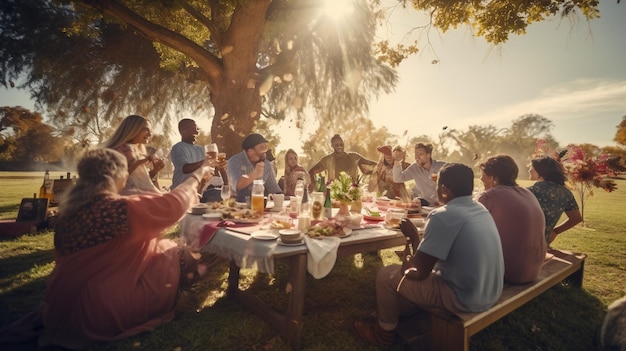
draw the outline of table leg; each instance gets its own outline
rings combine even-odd
[[[239,268],[234,260],[231,260],[229,266],[228,284],[227,291],[227,297],[232,298],[236,296],[239,291],[240,268]]]
[[[292,288],[289,298],[285,319],[285,325],[282,334],[284,338],[288,341],[294,350],[298,350],[300,347],[302,332],[302,319],[304,306],[305,286],[307,272],[306,267],[307,258],[305,254],[290,257],[289,282]]]

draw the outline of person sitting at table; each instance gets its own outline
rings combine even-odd
[[[326,155],[309,170],[309,179],[314,180],[316,175],[326,170],[327,176],[326,181],[329,182],[337,178],[342,171],[351,176],[353,180],[357,181],[359,169],[362,174],[371,174],[374,167],[378,162],[370,160],[355,152],[348,152],[344,151],[344,142],[339,134],[335,134],[331,139],[331,145],[334,151],[330,154]],[[315,181],[309,182],[309,192],[315,191]]]
[[[527,188],[536,196],[543,211],[545,219],[545,239],[548,244],[552,243],[558,235],[574,226],[582,221],[582,216],[580,212],[579,207],[573,194],[565,185],[567,178],[564,172],[563,165],[557,160],[551,157],[545,156],[532,159],[529,170],[530,179],[536,181],[533,185]],[[568,216],[566,220],[557,226],[557,223],[564,212]]]
[[[402,161],[397,154],[395,158],[393,170],[393,182],[405,182],[411,179],[415,181],[413,192],[414,201],[420,201],[421,206],[437,206],[436,182],[433,179],[433,175],[437,173],[445,164],[446,162],[432,159],[432,144],[417,143],[415,147],[415,162],[405,169],[403,168]]]
[[[547,247],[544,235],[545,231],[545,220],[540,204],[532,193],[527,189],[517,185],[518,168],[514,160],[509,155],[497,155],[488,158],[479,164],[482,174],[480,178],[484,185],[485,191],[477,196],[477,201],[484,205],[493,217],[499,232],[505,264],[505,282],[514,283],[525,283],[533,281],[537,278],[546,255]]]
[[[228,163],[227,170],[228,178],[231,182],[232,188],[236,190],[236,200],[239,202],[245,202],[247,197],[251,196],[252,185],[254,180],[261,178],[264,182],[265,195],[276,193],[281,195],[282,191],[276,182],[276,176],[270,163],[266,158],[266,153],[268,149],[268,142],[261,134],[253,133],[245,137],[242,143],[242,151],[231,157]]]
[[[394,332],[400,316],[415,312],[415,309],[441,308],[453,313],[485,311],[494,305],[502,293],[503,287],[504,264],[499,236],[493,218],[483,206],[473,201],[472,194],[474,183],[474,173],[470,167],[457,163],[449,163],[440,170],[436,189],[439,200],[443,206],[434,210],[429,214],[423,240],[413,256],[408,256],[401,266],[397,265],[385,266],[378,271],[376,278],[377,320],[356,320],[353,325],[355,334],[362,339],[381,346],[391,346],[394,342]]]
[[[209,183],[207,188],[202,194],[200,202],[218,202],[222,200],[220,187],[227,183],[226,169],[227,161],[219,163],[211,158],[205,151],[204,147],[199,145],[195,144],[199,131],[196,122],[192,119],[185,118],[179,121],[178,125],[178,129],[182,139],[171,147],[170,158],[174,167],[172,182],[170,189],[174,189],[181,184],[187,179],[200,167],[207,161],[214,161],[209,163],[218,171],[208,181]],[[203,180],[198,191],[202,191],[205,185],[207,180]]]
[[[295,191],[296,183],[299,177],[302,177],[303,181],[308,175],[306,169],[298,163],[298,156],[296,152],[292,149],[288,149],[285,155],[285,167],[283,179],[284,179],[284,186],[283,190],[286,196],[294,196]]]
[[[405,155],[404,150],[400,145],[392,149],[390,145],[378,146],[376,150],[382,154],[375,170],[370,177],[370,181],[368,187],[368,191],[372,192],[376,190],[379,195],[383,195],[391,199],[397,198],[411,200],[410,196],[403,182],[397,183],[393,181],[393,175],[394,153],[401,160],[402,168],[406,169],[410,164],[404,161]]]
[[[153,153],[148,153],[145,146],[151,136],[151,126],[149,121],[145,117],[137,115],[130,115],[124,118],[111,137],[103,143],[103,146],[109,148],[119,151],[126,156],[128,163],[128,169],[130,175],[125,187],[120,193],[126,195],[147,192],[160,193],[161,191],[157,186],[156,179],[158,172],[165,166],[163,161]]]
[[[183,250],[172,240],[163,238],[163,232],[179,221],[193,204],[197,203],[196,190],[200,180],[207,175],[201,166],[175,189],[162,194],[146,193],[128,196],[119,196],[128,178],[127,161],[123,154],[111,149],[103,148],[86,151],[77,166],[79,176],[74,186],[65,194],[60,206],[54,234],[55,266],[48,280],[42,309],[43,329],[40,339],[40,346],[55,345],[71,349],[88,348],[92,343],[123,339],[155,328],[173,319],[179,290],[195,281],[203,272],[197,261],[187,250]]]

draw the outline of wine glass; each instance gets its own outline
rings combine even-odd
[[[227,184],[223,184],[221,188],[221,197],[225,202],[229,199],[231,195],[230,186]]]
[[[212,143],[207,145],[206,144],[205,149],[206,153],[208,154],[210,158],[215,159],[217,158],[218,151],[218,147],[216,143]]]

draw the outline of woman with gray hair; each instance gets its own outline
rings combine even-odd
[[[77,165],[79,176],[74,187],[69,189],[60,205],[54,238],[56,265],[48,280],[43,309],[43,328],[40,345],[56,345],[71,349],[84,348],[94,342],[118,340],[150,330],[173,319],[179,288],[192,282],[202,269],[188,251],[181,249],[174,241],[163,238],[162,232],[176,223],[198,200],[196,190],[200,180],[211,168],[201,167],[179,186],[170,192],[161,194],[147,193],[123,197],[119,193],[125,186],[128,176],[126,157],[115,150],[104,148],[87,151]]]

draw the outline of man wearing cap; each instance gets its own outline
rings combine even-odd
[[[393,182],[405,182],[412,179],[416,182],[413,191],[414,201],[420,200],[422,206],[435,206],[438,202],[436,190],[436,179],[432,176],[437,174],[442,167],[447,163],[445,161],[432,160],[432,144],[417,143],[415,147],[415,157],[416,161],[403,171],[401,160],[394,155]]]
[[[272,166],[269,160],[267,160],[268,142],[261,134],[252,133],[244,138],[242,145],[242,151],[229,159],[227,170],[228,178],[236,189],[238,202],[245,202],[245,196],[251,196],[251,192],[253,181],[260,178],[264,181],[265,195],[277,193],[283,193],[277,183],[275,174]]]
[[[334,152],[325,156],[309,170],[310,179],[314,180],[316,174],[327,171],[327,181],[333,181],[343,171],[352,177],[353,181],[357,179],[359,169],[364,174],[371,174],[377,162],[366,158],[355,152],[344,152],[344,142],[339,134],[335,134],[331,139],[331,145]],[[309,190],[314,192],[315,182],[311,181],[309,185]]]

